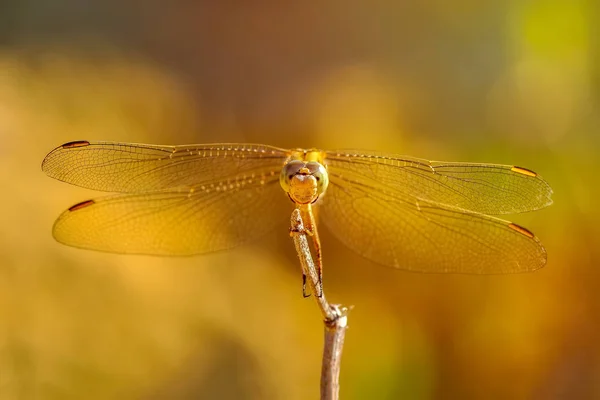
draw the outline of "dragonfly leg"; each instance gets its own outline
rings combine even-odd
[[[310,293],[307,292],[306,287],[307,277],[306,272],[303,267],[302,272],[302,289],[303,297],[305,298],[310,297]],[[312,232],[308,231],[305,227],[302,231],[298,228],[290,228],[289,232],[291,237],[292,237],[297,234],[307,234],[312,237]]]
[[[304,299],[305,298],[310,297],[310,293],[307,293],[306,288],[306,282],[307,276],[306,278],[306,274],[303,270],[302,279],[303,277],[302,289]]]
[[[323,279],[322,281],[323,276],[322,259],[321,255],[320,242],[318,236],[319,235],[314,235],[313,238],[313,243],[314,241],[317,262],[316,263],[316,267],[318,275],[319,281],[318,293],[316,294],[318,297],[322,297],[323,291]]]
[[[307,224],[307,233],[312,237],[315,250],[316,262],[316,266],[319,282],[318,293],[314,293],[319,297],[322,297],[323,291],[322,287],[323,285],[323,274],[322,257],[320,240],[312,207],[309,204],[306,208],[305,213],[308,217],[306,222]]]

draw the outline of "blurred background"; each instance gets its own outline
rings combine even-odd
[[[0,5],[0,335],[0,399],[309,399],[318,397],[322,338],[322,319],[312,299],[302,299],[300,268],[287,232],[289,215],[282,215],[281,227],[270,235],[231,251],[190,258],[162,258],[105,254],[60,246],[51,236],[52,223],[62,210],[81,200],[102,195],[50,179],[39,168],[44,155],[59,144],[79,139],[170,144],[225,142],[263,143],[283,147],[347,148],[380,150],[438,160],[516,164],[539,172],[554,187],[554,206],[534,213],[508,217],[538,234],[548,250],[548,266],[532,274],[497,276],[418,275],[380,267],[356,256],[326,231],[321,232],[325,258],[325,289],[330,301],[353,306],[342,365],[341,395],[345,399],[600,399],[600,217],[597,160],[600,147],[600,5],[592,0],[494,1],[457,0],[395,1],[146,1],[4,0]]]

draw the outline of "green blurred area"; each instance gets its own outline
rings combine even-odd
[[[99,194],[48,179],[39,168],[45,154],[60,143],[78,139],[169,144],[225,142],[264,143],[282,147],[347,148],[381,150],[431,159],[515,164],[538,171],[555,189],[554,206],[534,213],[510,217],[539,235],[548,250],[548,266],[533,274],[502,276],[419,275],[382,268],[358,257],[324,231],[325,289],[331,301],[353,305],[342,366],[342,399],[600,399],[600,238],[599,184],[596,167],[600,145],[600,76],[599,5],[592,1],[480,2],[476,1],[276,2],[91,2],[27,0],[0,4],[0,188],[0,399],[304,399],[317,397],[322,340],[321,316],[312,301],[302,299],[300,269],[287,230],[288,214],[276,232],[233,251],[190,258],[158,258],[104,254],[68,248],[53,241],[50,231],[54,220],[67,206]]]

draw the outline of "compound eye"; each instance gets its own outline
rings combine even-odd
[[[317,181],[317,193],[320,194],[324,193],[326,191],[329,182],[328,173],[325,167],[321,164],[317,162],[310,162],[306,164],[306,168],[311,172],[311,175],[315,177]]]
[[[293,177],[298,174],[300,170],[306,166],[306,164],[299,160],[293,160],[285,164],[281,171],[280,176],[280,184],[284,191],[289,192],[290,188],[290,183]]]

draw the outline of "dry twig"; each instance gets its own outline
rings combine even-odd
[[[339,305],[330,305],[327,301],[316,269],[312,257],[300,210],[295,208],[291,218],[291,232],[304,274],[308,277],[309,287],[323,316],[325,328],[323,358],[321,374],[321,400],[337,400],[339,396],[339,376],[343,346],[347,324],[347,308]]]

